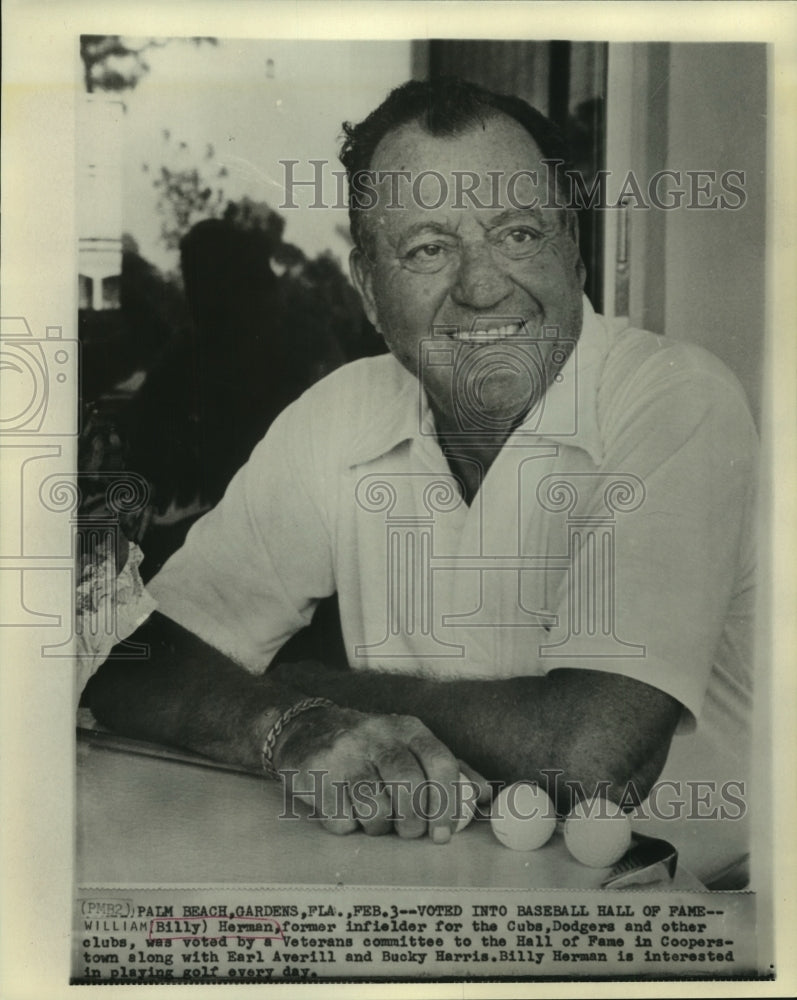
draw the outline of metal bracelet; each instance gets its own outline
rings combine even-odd
[[[321,697],[314,697],[301,700],[282,713],[271,728],[266,736],[261,752],[262,763],[264,771],[271,777],[278,779],[279,775],[274,765],[273,758],[276,742],[286,725],[300,714],[315,708],[334,707],[334,703],[328,699]]]

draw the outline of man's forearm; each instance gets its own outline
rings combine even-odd
[[[141,661],[110,657],[89,681],[82,699],[100,723],[127,736],[184,747],[225,762],[237,764],[256,770],[261,766],[259,750],[270,727],[283,709],[301,700],[303,695],[287,682],[251,674],[190,633],[156,612],[133,635],[131,640],[148,645],[150,654]]]
[[[661,771],[681,707],[661,692],[633,680],[588,670],[558,670],[547,676],[488,680],[436,681],[422,677],[375,671],[332,671],[310,664],[280,666],[280,673],[305,692],[334,698],[337,703],[368,712],[392,712],[417,716],[456,754],[490,779],[511,782],[524,779],[537,780],[557,796],[560,808],[569,807],[569,783],[579,783],[589,795],[603,786],[614,799],[624,796],[630,782],[638,797],[643,798]],[[631,693],[635,712],[645,717],[629,727],[629,701],[622,695]]]
[[[307,697],[278,671],[256,677],[157,612],[132,638],[149,646],[149,656],[139,662],[127,658],[109,659],[88,682],[82,699],[100,722],[122,734],[188,748],[221,760],[260,771],[263,746],[268,742],[271,768],[298,774],[298,788],[307,788],[308,777],[324,771],[329,779],[321,783],[321,824],[334,833],[347,833],[360,826],[370,834],[385,834],[394,828],[401,837],[415,837],[428,833],[437,844],[450,839],[454,815],[454,796],[443,813],[428,817],[414,805],[424,801],[424,784],[431,779],[443,787],[456,785],[459,768],[453,754],[415,717],[366,713],[332,703],[299,707],[298,713],[283,714]],[[352,799],[339,800],[338,787],[374,788],[384,781],[372,794],[373,809],[367,815],[356,812]]]

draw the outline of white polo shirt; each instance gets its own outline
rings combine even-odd
[[[192,528],[185,544],[148,586],[161,611],[254,672],[262,672],[283,643],[310,620],[318,600],[337,591],[349,664],[445,677],[500,677],[543,674],[562,667],[606,670],[643,680],[677,698],[686,709],[662,778],[747,781],[745,733],[749,732],[755,551],[754,492],[757,470],[757,440],[742,389],[721,362],[697,347],[639,330],[619,329],[595,314],[586,300],[582,334],[560,377],[499,453],[471,505],[466,505],[434,434],[434,423],[420,383],[390,355],[354,362],[325,377],[282,413],[232,482],[220,504]],[[455,361],[443,350],[429,356],[459,376]]]

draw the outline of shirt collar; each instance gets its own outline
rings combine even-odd
[[[508,443],[517,446],[532,438],[536,441],[540,439],[584,449],[596,465],[600,465],[603,458],[603,448],[597,420],[597,395],[599,378],[608,347],[608,330],[604,319],[595,313],[589,300],[584,295],[582,331],[576,346],[559,374],[560,378],[549,386],[542,404],[534,409],[515,432]],[[419,437],[428,437],[434,434],[433,415],[417,378],[405,369],[396,359],[390,373],[396,382],[385,395],[384,418],[371,424],[355,441],[349,450],[347,465],[351,467],[371,461],[387,453],[406,441]]]
[[[597,414],[597,397],[600,378],[609,345],[608,327],[603,317],[596,314],[589,300],[584,295],[582,331],[574,349],[555,381],[549,387],[541,405],[535,408],[515,433],[512,439],[519,443],[530,436],[552,442],[584,449],[597,467],[602,463],[604,455]]]
[[[405,441],[418,436],[419,432],[434,433],[432,414],[418,379],[408,371],[391,355],[389,359],[389,371],[394,384],[384,386],[384,407],[382,419],[372,422],[357,438],[349,450],[346,463],[351,467],[371,461],[387,453]]]

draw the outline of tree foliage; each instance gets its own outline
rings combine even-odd
[[[80,39],[80,54],[83,65],[83,75],[86,92],[91,93],[96,91],[117,92],[135,88],[139,81],[151,68],[144,55],[149,51],[162,48],[176,41],[186,42],[196,45],[207,44],[216,45],[218,40],[208,37],[197,37],[185,39],[143,38],[133,38],[117,35],[82,35]]]
[[[178,249],[181,238],[198,222],[206,219],[221,218],[228,204],[224,188],[224,181],[228,174],[226,167],[215,163],[215,150],[209,143],[200,164],[179,162],[175,165],[161,165],[152,182],[158,194],[156,209],[161,218],[161,240],[169,251]],[[180,141],[176,146],[177,160],[182,161],[191,160],[191,151],[187,143]],[[175,161],[175,146],[170,131],[164,129],[163,138],[168,147],[167,157]],[[149,164],[143,164],[144,172],[150,172]]]

